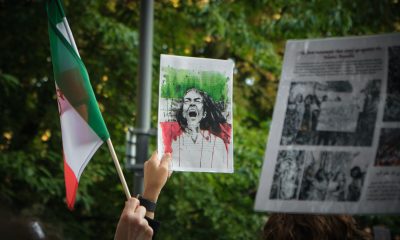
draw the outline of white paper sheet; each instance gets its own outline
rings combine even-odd
[[[388,34],[371,36],[287,41],[282,73],[258,191],[254,210],[261,211],[309,213],[346,213],[353,214],[376,213],[400,213],[400,34]]]
[[[218,172],[233,173],[233,141],[232,110],[232,84],[234,63],[230,60],[222,60],[165,55],[161,55],[158,126],[158,153],[172,152],[172,171]]]

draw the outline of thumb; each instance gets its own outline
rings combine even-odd
[[[125,210],[129,212],[134,212],[139,205],[140,205],[139,200],[133,197],[129,198],[125,203],[125,207],[124,212]]]
[[[168,169],[172,158],[170,153],[165,153],[162,158],[160,164],[160,166],[166,167]]]
[[[158,152],[156,151],[154,151],[151,156],[149,160],[151,162],[156,163],[156,165],[158,165],[160,160],[158,158]]]

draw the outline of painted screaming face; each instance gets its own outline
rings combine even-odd
[[[199,125],[199,124],[201,120],[205,115],[203,102],[203,98],[200,94],[196,89],[193,89],[188,91],[185,95],[183,99],[183,110],[182,114],[184,118],[186,118],[188,126],[194,126]]]

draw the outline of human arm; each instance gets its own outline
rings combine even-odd
[[[143,198],[155,203],[157,202],[161,190],[165,184],[170,174],[169,170],[169,166],[171,161],[171,154],[169,153],[164,154],[161,160],[159,160],[157,152],[154,152],[149,160],[145,162],[144,167],[144,187]],[[151,218],[149,219],[154,219],[154,212],[146,211],[146,217]]]
[[[122,213],[118,223],[116,232],[113,240],[148,240],[152,239],[153,233],[153,229],[149,226],[148,221],[144,218],[146,213],[146,209],[139,205],[139,200],[135,198],[131,198],[125,202],[125,206]]]

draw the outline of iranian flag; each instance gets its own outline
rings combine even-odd
[[[47,2],[48,24],[48,28],[51,48],[51,52],[59,110],[61,124],[64,164],[64,169],[66,192],[66,200],[69,208],[73,209],[76,194],[80,177],[84,169],[94,154],[104,141],[109,140],[109,134],[104,121],[101,115],[93,90],[91,86],[86,68],[80,57],[61,4],[59,0],[50,0]]]

